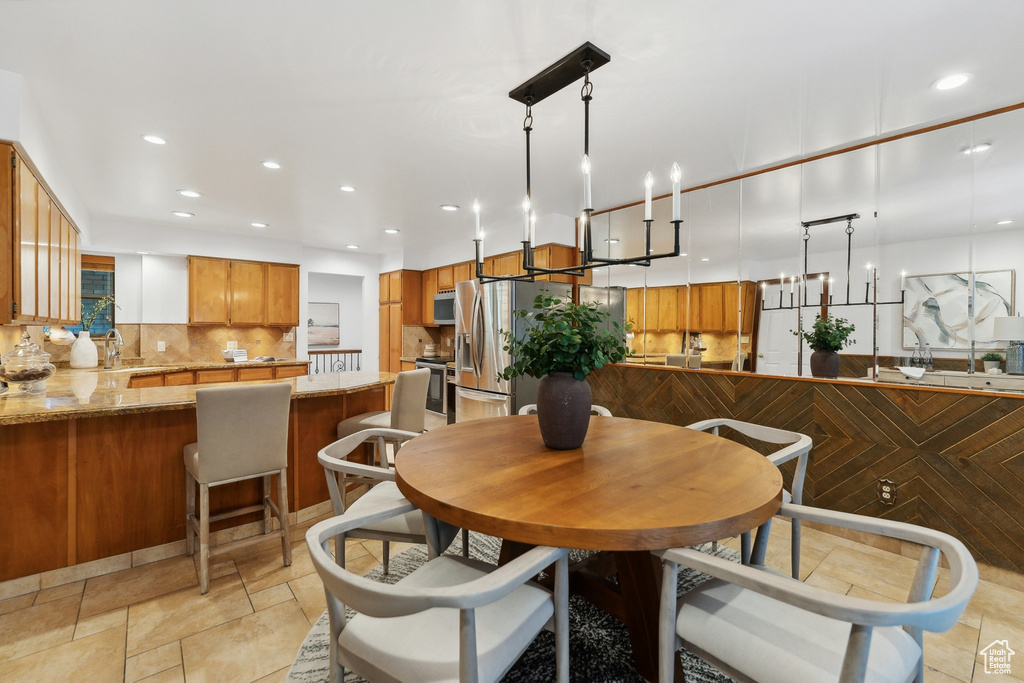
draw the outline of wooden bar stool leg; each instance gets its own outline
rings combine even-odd
[[[271,495],[271,475],[266,475],[262,477],[263,482],[262,497],[264,520],[264,535],[272,533],[272,510],[268,502]]]
[[[201,594],[206,594],[209,589],[209,507],[209,485],[204,483],[200,485],[199,495],[200,499],[199,522],[200,582]]]
[[[279,520],[282,532],[282,546],[284,562],[284,566],[290,566],[292,562],[289,515],[287,484],[287,469],[283,468],[278,474],[278,509],[280,517]]]
[[[186,468],[185,472],[186,486],[186,523],[185,527],[186,535],[186,555],[193,556],[195,552],[195,532],[192,521],[195,516],[196,481],[190,472]]]
[[[383,572],[386,576],[389,571],[389,541],[385,540],[382,543],[382,551],[383,557],[382,561],[383,567]]]

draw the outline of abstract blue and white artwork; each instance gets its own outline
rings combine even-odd
[[[903,310],[903,346],[908,349],[929,346],[933,349],[970,349],[970,309],[971,281],[969,272],[906,276]],[[974,314],[974,336],[977,346],[996,347],[1005,344],[992,339],[994,318],[1014,315],[1014,270],[1009,270],[975,272],[976,300]]]

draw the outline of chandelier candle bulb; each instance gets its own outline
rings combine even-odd
[[[531,212],[530,217],[530,225],[529,238],[530,246],[534,248],[536,241],[536,212]]]
[[[648,172],[645,177],[644,186],[645,184],[645,197],[644,220],[647,221],[652,221],[652,190],[654,181],[652,173]]]
[[[529,241],[530,225],[531,203],[529,195],[525,195],[522,204],[524,222],[523,223],[523,242]]]
[[[673,163],[671,170],[672,190],[672,220],[677,221],[681,219],[681,200],[680,183],[682,175],[681,169],[677,163]]]
[[[905,271],[901,271],[901,281],[900,288],[901,292],[905,290],[905,285],[906,271],[904,270]]]
[[[866,266],[866,277],[865,281],[866,283],[870,283],[871,275],[871,270],[872,268],[870,263],[869,262]]]
[[[584,186],[584,195],[583,200],[584,204],[583,209],[593,209],[592,203],[591,186],[591,163],[588,155],[584,154],[583,156],[581,165],[583,174]]]
[[[480,206],[478,201],[474,201],[473,207],[473,211],[475,215],[475,235],[476,239],[482,239],[483,236],[481,228],[480,213]]]
[[[587,211],[582,211],[579,219],[579,223],[578,246],[580,251],[585,251],[585,236],[587,228]]]

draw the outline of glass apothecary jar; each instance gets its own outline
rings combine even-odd
[[[23,333],[21,342],[11,351],[0,356],[0,379],[13,387],[18,387],[18,395],[34,395],[42,392],[43,386],[40,384],[55,373],[55,366],[49,363],[50,354],[46,353],[37,345],[31,342],[28,333]]]

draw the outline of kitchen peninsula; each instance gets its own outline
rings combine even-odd
[[[87,576],[131,566],[134,555],[144,550],[164,557],[184,552],[184,471],[181,448],[196,440],[195,385],[130,388],[133,370],[113,371],[62,370],[48,380],[45,395],[25,397],[13,395],[15,388],[0,397],[0,475],[8,484],[6,506],[15,512],[16,523],[0,538],[0,582],[61,569]],[[288,480],[289,507],[299,518],[318,513],[329,497],[316,451],[335,440],[337,422],[360,412],[383,409],[385,388],[395,381],[392,373],[350,372],[301,376],[283,380],[293,385],[289,427]],[[259,502],[259,482],[252,480],[211,489],[211,512]],[[262,517],[255,513],[234,523],[254,522]],[[81,386],[95,378],[95,389],[85,392]],[[102,560],[89,568],[72,566]]]
[[[616,416],[643,419],[684,426],[711,417],[729,418],[805,433],[814,440],[803,490],[805,505],[919,524],[950,533],[964,542],[978,561],[1021,574],[1024,570],[1024,498],[1019,484],[1024,477],[1024,394],[958,388],[883,384],[864,379],[832,380],[622,364],[606,366],[588,376],[595,404],[603,405]],[[792,463],[783,466],[784,478],[789,483],[793,471]],[[885,548],[900,553],[900,546]]]

